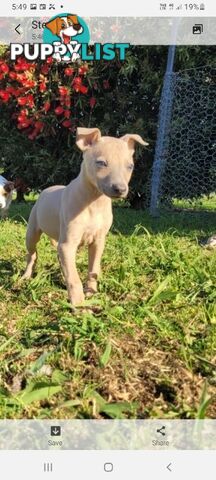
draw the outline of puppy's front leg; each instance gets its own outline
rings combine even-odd
[[[77,246],[75,248],[73,244],[67,242],[61,243],[61,241],[58,245],[58,255],[65,279],[69,298],[70,302],[74,305],[78,305],[84,301],[84,296],[82,284],[77,271],[75,261],[76,256]]]
[[[100,271],[100,267],[101,259],[103,252],[105,244],[105,235],[101,235],[103,236],[98,236],[95,241],[91,244],[89,246],[89,252],[88,250],[89,256],[88,277],[87,281],[86,292],[87,296],[90,296],[92,294],[97,292],[97,282]]]

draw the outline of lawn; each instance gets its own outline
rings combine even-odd
[[[185,210],[163,213],[160,218],[151,218],[147,212],[134,210],[121,206],[115,206],[113,227],[108,237],[102,264],[102,272],[99,293],[75,313],[71,311],[55,251],[47,238],[43,236],[38,248],[39,256],[36,275],[31,281],[21,284],[19,280],[25,265],[25,237],[26,223],[32,204],[31,200],[19,205],[15,203],[11,206],[9,218],[0,222],[0,418],[204,418],[216,418],[216,250],[208,250],[199,244],[202,239],[216,232],[216,201],[212,198],[212,209],[207,212],[203,207],[195,212]],[[87,267],[87,252],[81,249],[78,259],[78,268],[84,281]]]

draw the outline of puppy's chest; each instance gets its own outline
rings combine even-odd
[[[112,221],[111,217],[110,219],[106,218],[106,215],[98,215],[94,217],[86,219],[86,222],[84,226],[84,229],[80,245],[88,245],[94,242],[98,236],[105,235],[107,234],[110,228]]]

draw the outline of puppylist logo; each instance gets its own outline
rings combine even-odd
[[[20,56],[24,56],[27,60],[32,61],[39,59],[44,60],[51,56],[59,62],[63,61],[68,63],[73,62],[79,59],[83,61],[104,60],[110,61],[116,58],[117,54],[120,60],[125,60],[126,50],[130,47],[130,43],[94,43],[89,48],[90,36],[89,29],[85,21],[80,17],[74,14],[69,13],[65,13],[52,17],[44,26],[43,43],[36,43],[32,44],[26,43],[23,44],[15,43],[10,44],[10,52],[11,60],[15,61]]]

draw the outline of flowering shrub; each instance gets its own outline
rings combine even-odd
[[[76,129],[78,117],[78,110],[87,108],[90,112],[95,106],[97,101],[94,95],[94,88],[91,87],[88,79],[91,78],[91,68],[86,64],[81,64],[70,67],[56,64],[50,56],[44,64],[40,62],[36,63],[28,62],[23,58],[19,58],[14,64],[5,58],[0,60],[0,102],[6,104],[11,113],[11,117],[16,124],[17,128],[28,136],[29,140],[33,141],[39,137],[56,136],[61,129],[66,129],[72,132]],[[109,83],[107,79],[107,87]]]

